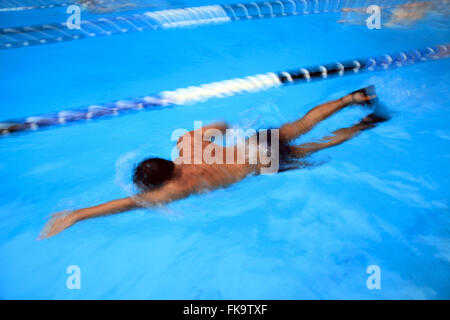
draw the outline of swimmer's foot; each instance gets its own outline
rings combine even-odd
[[[388,121],[390,118],[390,116],[383,114],[375,112],[373,113],[372,113],[363,118],[360,123],[362,125],[366,128],[371,128],[380,123]]]
[[[351,93],[352,98],[352,102],[355,104],[366,105],[370,107],[374,107],[375,106],[379,103],[377,95],[376,96],[375,86],[371,85],[370,86],[358,90]]]

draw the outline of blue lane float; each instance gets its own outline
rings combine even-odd
[[[445,44],[408,51],[395,53],[360,59],[355,59],[309,67],[305,67],[287,71],[273,72],[201,85],[178,89],[173,91],[165,91],[158,94],[131,99],[92,105],[83,108],[72,110],[66,110],[55,113],[0,122],[0,135],[5,136],[19,132],[30,131],[57,126],[61,126],[71,123],[94,119],[102,119],[135,111],[153,109],[159,107],[166,107],[178,105],[185,105],[205,101],[212,98],[221,98],[247,92],[255,92],[285,85],[321,80],[362,73],[393,69],[423,62],[448,58],[450,54],[450,44]]]
[[[109,17],[104,17],[93,20],[81,20],[81,29],[69,29],[65,22],[6,28],[0,29],[0,49],[20,48],[29,46],[49,44],[82,39],[153,30],[198,26],[244,20],[263,19],[325,13],[337,13],[344,7],[361,5],[360,1],[338,0],[278,0],[276,1],[265,1],[233,4],[227,5],[215,5],[176,9],[171,9]],[[413,2],[405,0],[396,0],[395,5]],[[385,7],[387,1],[382,1]]]

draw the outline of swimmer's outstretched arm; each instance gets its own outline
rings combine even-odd
[[[70,227],[78,222],[83,220],[106,215],[123,212],[137,208],[137,203],[132,198],[128,197],[126,198],[110,201],[100,205],[77,210],[71,211],[64,211],[54,214],[44,227],[38,238],[40,240],[53,236]]]
[[[190,193],[187,187],[180,184],[178,185],[169,184],[160,189],[153,191],[140,194],[132,197],[128,197],[107,202],[100,205],[72,211],[65,211],[54,214],[44,227],[38,239],[40,240],[51,237],[70,227],[80,221],[89,219],[123,212],[139,208],[155,206],[167,203],[188,196]]]

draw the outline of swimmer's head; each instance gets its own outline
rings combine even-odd
[[[149,191],[157,188],[161,186],[172,178],[175,167],[174,162],[167,160],[159,158],[149,158],[142,161],[135,167],[133,175],[133,182],[141,189],[145,191]]]

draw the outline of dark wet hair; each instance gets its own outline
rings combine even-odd
[[[147,190],[151,190],[155,189],[159,187],[168,181],[172,178],[175,166],[174,162],[167,160],[159,158],[149,158],[142,161],[135,167],[133,175],[133,181],[140,189]]]

